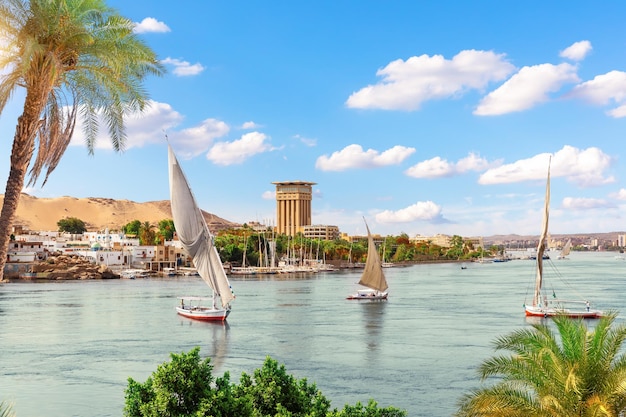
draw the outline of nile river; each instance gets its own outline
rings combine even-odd
[[[516,260],[504,263],[470,264],[463,271],[458,263],[421,265],[385,269],[391,291],[388,302],[368,303],[344,300],[347,294],[356,290],[359,272],[323,273],[312,275],[281,275],[230,279],[237,298],[227,325],[196,322],[178,316],[174,309],[179,295],[205,295],[205,286],[198,277],[4,284],[0,286],[0,398],[12,402],[18,417],[123,416],[124,391],[129,377],[142,382],[173,352],[183,352],[200,345],[200,355],[211,357],[215,376],[229,371],[235,383],[243,372],[252,373],[268,355],[285,365],[289,373],[315,383],[335,408],[373,398],[382,406],[392,405],[407,410],[410,416],[444,417],[453,414],[460,396],[479,385],[475,368],[494,353],[492,343],[496,337],[529,325],[523,314],[524,299],[532,290],[534,263],[528,260]],[[614,253],[573,253],[568,260],[553,261],[568,282],[602,309],[614,309],[626,314],[625,261],[616,259]]]

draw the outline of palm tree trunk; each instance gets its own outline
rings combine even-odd
[[[4,268],[7,260],[8,248],[13,223],[17,209],[21,192],[23,188],[27,170],[35,149],[35,137],[40,123],[39,116],[44,103],[43,94],[28,93],[25,101],[23,114],[19,117],[12,148],[10,171],[6,186],[2,208],[0,215],[0,282],[4,282]]]

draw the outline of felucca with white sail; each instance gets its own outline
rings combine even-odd
[[[354,294],[349,295],[346,299],[353,300],[386,300],[388,296],[388,285],[383,270],[381,261],[372,236],[368,227],[367,222],[365,222],[368,238],[368,251],[366,263],[362,275],[358,284],[368,288],[359,290]]]
[[[571,300],[559,299],[553,290],[549,297],[544,288],[544,253],[546,249],[546,240],[548,232],[550,196],[550,162],[548,168],[542,229],[537,249],[536,264],[536,275],[534,292],[532,300],[530,304],[525,304],[525,316],[548,317],[558,316],[560,315],[575,318],[598,318],[603,315],[602,311],[592,308],[590,303],[587,299]]]
[[[216,248],[214,244],[213,237],[199,208],[186,178],[170,145],[168,143],[168,154],[171,210],[177,235],[186,253],[193,259],[193,263],[198,273],[209,287],[212,293],[211,297],[189,296],[180,297],[180,305],[175,308],[178,314],[192,319],[208,321],[224,321],[230,313],[231,309],[230,303],[235,297]],[[209,300],[211,305],[202,305]]]

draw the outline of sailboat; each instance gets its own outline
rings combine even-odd
[[[388,285],[383,270],[381,261],[367,223],[365,222],[368,238],[368,251],[366,263],[362,275],[358,284],[368,288],[358,290],[357,293],[349,295],[346,299],[353,300],[386,300],[388,295]]]
[[[199,208],[185,176],[170,145],[168,143],[168,154],[171,210],[177,235],[184,249],[191,258],[198,273],[211,290],[211,297],[186,296],[180,297],[180,305],[175,308],[179,315],[193,319],[208,321],[225,321],[231,310],[230,304],[235,297],[213,241],[213,237]],[[206,306],[202,304],[210,300],[210,305]]]
[[[547,178],[542,229],[537,249],[536,264],[536,275],[534,293],[531,305],[525,304],[525,316],[550,317],[562,315],[573,318],[598,318],[603,315],[602,311],[591,308],[589,301],[584,299],[580,300],[568,300],[558,299],[554,291],[549,299],[543,288],[544,281],[543,268],[544,253],[546,249],[546,239],[548,231],[550,195],[550,164],[549,162]]]
[[[572,242],[571,244],[571,239],[568,239],[568,240],[564,246],[563,247],[557,259],[569,259],[566,257],[570,254],[571,250]]]

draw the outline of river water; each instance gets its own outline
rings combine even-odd
[[[237,382],[242,372],[253,373],[268,355],[285,365],[288,372],[315,384],[336,408],[373,398],[382,406],[392,405],[407,410],[410,416],[452,416],[461,396],[480,384],[476,376],[478,364],[494,354],[492,343],[496,337],[530,325],[523,313],[523,301],[532,290],[534,263],[528,260],[516,260],[504,263],[470,264],[463,270],[458,263],[428,264],[385,269],[391,291],[388,302],[368,303],[344,300],[347,294],[356,290],[359,272],[322,273],[311,275],[281,275],[230,279],[237,298],[227,325],[192,321],[178,316],[174,309],[179,295],[205,295],[205,286],[198,277],[32,283],[11,283],[0,286],[0,398],[12,402],[18,417],[123,416],[124,392],[129,376],[142,383],[173,352],[184,352],[200,345],[200,355],[210,357],[217,377],[229,370],[232,381]],[[624,310],[626,261],[615,259],[615,253],[573,253],[568,260],[553,261],[561,274],[567,277],[569,284],[604,309]]]

